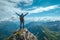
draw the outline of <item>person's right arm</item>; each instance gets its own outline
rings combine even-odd
[[[16,13],[19,17],[21,15],[17,13]]]

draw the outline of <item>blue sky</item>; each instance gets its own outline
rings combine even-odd
[[[27,20],[30,21],[35,21],[46,20],[44,21],[49,20],[60,20],[60,0],[0,0],[0,19],[5,21],[6,20],[13,20],[11,21],[16,20],[18,20],[19,19],[15,13],[16,13],[16,12],[20,14],[22,13],[26,14],[25,13],[29,12],[29,13],[25,18],[26,22]]]

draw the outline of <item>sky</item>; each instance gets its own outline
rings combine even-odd
[[[16,13],[21,14],[22,13],[26,14],[28,11],[29,14],[25,17],[25,21],[54,21],[59,20],[60,22],[60,0],[0,0],[0,21],[4,21],[8,20],[13,21],[18,21],[19,19],[19,18],[16,14]]]

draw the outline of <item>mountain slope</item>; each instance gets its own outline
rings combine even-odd
[[[60,27],[60,21],[54,21],[54,22],[31,22],[32,23],[26,24],[26,26],[33,33],[38,36],[38,40],[41,40],[44,36],[49,39],[51,37],[52,39],[57,40],[57,39],[60,39],[58,37],[60,37],[59,32],[60,31],[60,28],[59,27]],[[45,32],[42,32],[45,31]],[[48,34],[50,34],[48,35]],[[49,35],[51,35],[49,36]],[[55,36],[53,37],[53,36]],[[57,36],[59,36],[57,37]],[[44,29],[43,28],[44,28]],[[48,31],[47,31],[48,30]],[[47,32],[46,31],[47,31]],[[48,33],[47,32],[48,32]]]
[[[41,27],[42,23],[38,22],[32,22],[30,23],[25,25],[26,28],[31,32],[37,36],[38,40],[42,40],[42,39],[44,36],[47,37],[45,33],[43,33],[42,29],[41,31],[42,25]]]
[[[0,23],[0,40],[2,40],[6,37],[8,37],[11,33],[19,28],[19,26],[13,22],[9,21],[3,21],[1,22]]]

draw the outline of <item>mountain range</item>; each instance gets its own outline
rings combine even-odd
[[[50,35],[57,36],[55,34],[58,34],[58,37],[60,37],[59,33],[60,33],[60,21],[50,21],[50,22],[31,22],[25,25],[25,26],[30,32],[37,36],[38,40],[42,40],[43,37],[46,37],[47,39],[52,37],[52,38],[55,38],[56,37],[48,36],[48,34]],[[5,38],[11,35],[13,32],[16,31],[17,29],[19,29],[19,25],[16,23],[10,21],[2,21],[2,22],[0,22],[0,40],[3,40]],[[48,30],[48,31],[47,30]],[[47,32],[46,31],[47,31]],[[48,33],[47,33],[48,32]]]

